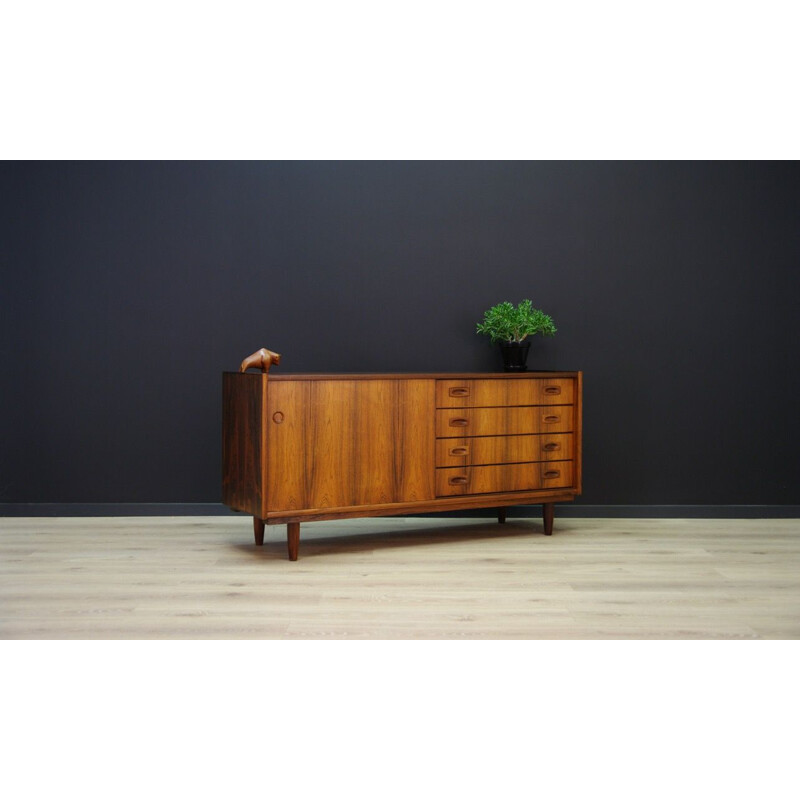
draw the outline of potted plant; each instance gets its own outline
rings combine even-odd
[[[516,307],[510,302],[499,303],[486,311],[482,322],[477,324],[477,332],[490,336],[492,342],[499,342],[502,352],[505,372],[525,371],[530,342],[524,340],[529,336],[540,334],[544,336],[553,336],[556,331],[552,318],[540,310],[533,308],[531,300],[525,299]]]

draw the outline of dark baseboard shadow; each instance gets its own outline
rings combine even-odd
[[[587,505],[576,503],[557,503],[555,515],[562,518],[668,518],[717,519],[800,518],[800,505]],[[0,503],[0,517],[96,517],[151,516],[248,516],[232,511],[220,503]],[[469,518],[496,518],[496,509],[489,508],[463,511],[403,516]],[[541,505],[510,507],[507,513],[509,518],[541,517]]]

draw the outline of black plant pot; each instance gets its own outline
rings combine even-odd
[[[530,346],[530,342],[501,342],[500,345],[503,357],[504,369],[507,372],[522,372],[527,370],[527,359]]]

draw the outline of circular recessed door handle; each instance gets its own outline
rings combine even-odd
[[[273,421],[277,424],[281,424],[284,420],[284,415],[282,412],[278,411],[273,414]]]

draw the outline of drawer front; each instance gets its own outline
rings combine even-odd
[[[502,436],[520,434],[560,433],[573,431],[573,406],[527,406],[516,407],[441,409],[436,410],[436,438],[456,438],[478,436]]]
[[[438,497],[545,489],[570,488],[573,483],[573,461],[554,461],[549,462],[477,466],[462,468],[441,468],[436,470],[436,493]]]
[[[515,406],[553,404],[572,404],[574,400],[574,378],[537,378],[515,379],[479,379],[462,381],[454,380],[436,380],[436,408],[456,408],[498,406]]]
[[[492,436],[436,440],[436,467],[447,467],[561,460],[573,459],[573,434],[540,434],[536,435]]]

